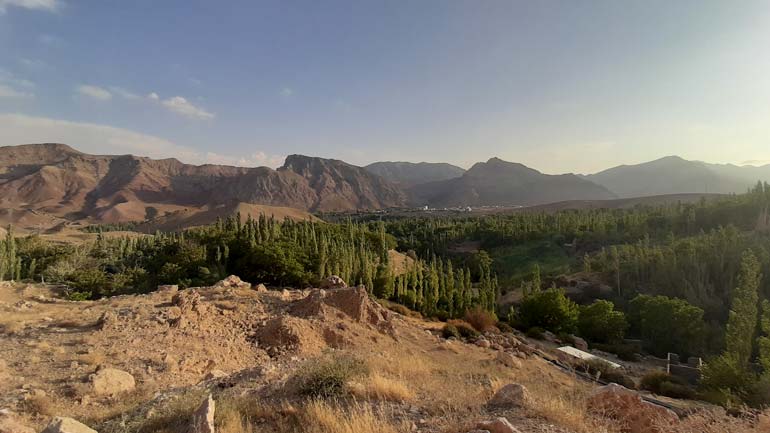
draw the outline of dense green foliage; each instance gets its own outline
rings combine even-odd
[[[577,305],[566,297],[563,290],[553,288],[545,290],[537,290],[524,297],[519,309],[519,324],[526,329],[537,327],[545,329],[555,333],[570,333],[575,331],[577,326],[579,309]]]
[[[612,302],[604,300],[598,300],[587,306],[581,306],[578,321],[578,328],[581,336],[595,342],[602,343],[618,343],[622,341],[628,326],[625,316],[622,312],[615,310]]]
[[[97,234],[96,242],[80,245],[59,245],[34,237],[14,237],[11,232],[0,242],[0,279],[41,279],[68,285],[74,300],[153,290],[158,284],[178,284],[183,287],[208,285],[232,273],[250,282],[278,286],[307,287],[335,274],[352,284],[363,284],[373,296],[398,303],[424,315],[445,320],[464,317],[468,311],[477,308],[537,334],[541,328],[558,334],[577,333],[593,343],[628,351],[624,336],[642,340],[645,351],[661,357],[670,352],[707,357],[706,384],[736,401],[755,402],[763,383],[770,383],[770,277],[770,248],[770,185],[760,184],[745,194],[719,197],[694,203],[612,209],[569,210],[554,212],[518,212],[481,215],[442,212],[435,216],[418,213],[326,215],[327,223],[228,218],[210,226],[181,232],[129,237],[108,236],[107,231],[129,228],[131,224],[91,229]],[[394,249],[411,258],[395,263],[389,251]]]

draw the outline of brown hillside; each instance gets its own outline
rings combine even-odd
[[[0,147],[0,209],[22,209],[61,218],[99,222],[139,221],[168,213],[197,211],[203,213],[198,219],[205,220],[221,206],[231,206],[235,203],[295,208],[307,211],[374,209],[405,205],[406,197],[400,189],[383,179],[361,168],[340,161],[294,155],[288,158],[285,165],[277,170],[264,167],[250,168],[215,165],[194,166],[171,159],[158,160],[130,155],[116,156],[90,155],[79,152],[64,144],[31,144],[27,145]]]

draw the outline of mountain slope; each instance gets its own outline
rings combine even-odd
[[[416,203],[422,203],[437,207],[463,206],[534,205],[574,199],[587,200],[601,200],[615,197],[609,190],[573,174],[547,175],[518,163],[507,162],[497,158],[493,158],[484,163],[477,163],[462,176],[458,178],[415,186],[410,190]]]
[[[210,209],[219,205],[239,203],[290,207],[310,211],[377,209],[406,204],[406,195],[400,188],[362,168],[339,161],[293,155],[287,158],[285,165],[277,170],[264,167],[250,168],[215,165],[196,166],[182,163],[175,159],[156,160],[130,155],[114,156],[88,155],[61,144],[33,144],[29,145],[0,147],[0,209],[34,210],[69,219],[85,219],[102,222],[136,221],[170,212]]]
[[[735,193],[744,192],[759,180],[770,180],[770,167],[740,167],[732,165],[718,165],[686,160],[675,155],[636,165],[623,165],[584,177],[589,180],[605,187],[622,198],[683,193]]]
[[[418,163],[404,162],[377,162],[363,167],[368,171],[386,179],[403,187],[411,187],[415,185],[432,182],[446,180],[459,177],[463,175],[465,170],[459,167],[446,163],[430,163],[422,162]]]

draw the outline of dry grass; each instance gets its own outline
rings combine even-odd
[[[50,397],[41,394],[35,395],[34,394],[27,397],[24,402],[24,407],[26,411],[44,417],[48,417],[54,415],[54,404]]]
[[[17,335],[21,333],[25,328],[25,323],[21,321],[17,320],[5,320],[0,323],[0,333],[8,335]]]
[[[749,414],[739,417],[728,416],[723,410],[714,410],[710,411],[704,411],[693,414],[684,419],[681,423],[672,426],[668,424],[660,426],[668,433],[691,433],[695,432],[702,433],[763,433],[770,432],[770,410],[766,411],[758,416],[753,416]]]
[[[464,316],[464,320],[479,332],[485,332],[494,329],[497,322],[497,319],[494,314],[477,307],[467,311]]]
[[[356,398],[385,401],[394,401],[401,402],[410,400],[414,397],[414,393],[402,382],[398,380],[388,378],[378,373],[374,373],[363,381],[349,384],[350,391]]]
[[[104,365],[106,361],[106,356],[101,352],[93,352],[89,353],[82,354],[77,356],[77,361],[84,364],[91,366],[95,366]]]
[[[403,426],[397,426],[387,421],[382,413],[376,413],[369,405],[354,405],[346,409],[342,409],[339,405],[320,400],[314,400],[306,405],[302,416],[303,432],[308,433],[395,433],[407,431]]]

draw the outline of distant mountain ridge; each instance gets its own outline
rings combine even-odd
[[[64,144],[33,144],[29,145],[0,147],[0,209],[34,210],[69,219],[85,219],[102,222],[141,221],[152,214],[207,208],[224,204],[241,203],[288,207],[310,211],[377,209],[407,205],[407,196],[400,188],[361,168],[340,161],[296,155],[288,157],[284,166],[276,170],[265,167],[250,168],[215,165],[194,166],[172,159],[157,160],[130,155],[113,156],[84,154]]]
[[[689,161],[677,156],[668,156],[654,161],[633,165],[623,165],[608,169],[595,174],[584,176],[584,178],[607,188],[622,198],[626,198],[670,194],[691,193],[742,193],[759,181],[770,181],[770,164],[760,167],[725,164],[711,164],[698,161]]]
[[[614,194],[605,188],[573,174],[547,175],[518,163],[507,162],[497,158],[492,158],[485,162],[476,164],[458,178],[418,185],[410,189],[414,201],[436,207],[477,206],[529,206],[579,198],[583,200],[602,200],[616,198]]]
[[[404,162],[376,162],[363,167],[368,171],[386,179],[403,187],[408,188],[420,184],[451,179],[462,176],[466,171],[462,168],[446,163],[434,163],[422,162],[418,163]]]
[[[521,164],[494,158],[474,164],[469,170],[443,163],[378,162],[363,168],[338,160],[291,154],[280,168],[185,164],[173,158],[157,160],[134,155],[92,155],[80,152],[65,144],[47,143],[0,147],[0,222],[39,226],[69,221],[110,222],[140,221],[162,217],[164,226],[201,223],[230,212],[257,212],[296,218],[310,218],[310,212],[370,210],[416,206],[444,207],[479,206],[535,206],[568,201],[595,201],[597,207],[604,200],[665,195],[744,192],[758,181],[770,181],[770,165],[760,167],[710,164],[672,156],[641,164],[620,166],[585,176],[572,174],[548,175]]]

